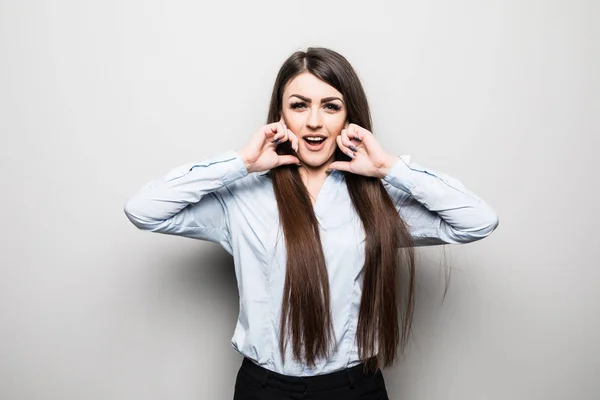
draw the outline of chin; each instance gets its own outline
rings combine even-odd
[[[328,154],[330,155],[323,153],[325,154],[309,154],[307,158],[302,156],[300,158],[302,162],[306,165],[310,167],[316,168],[322,166],[328,162],[332,157],[334,153]]]

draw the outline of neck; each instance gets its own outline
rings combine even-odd
[[[327,169],[330,164],[335,160],[333,155],[328,161],[323,164],[319,166],[310,166],[303,163],[301,167],[299,168],[299,172],[305,184],[309,181],[317,181],[325,180],[327,176]]]

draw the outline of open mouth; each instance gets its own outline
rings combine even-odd
[[[326,140],[326,138],[321,136],[307,136],[303,137],[303,141],[304,140],[306,144],[306,148],[312,151],[318,151],[322,149]]]

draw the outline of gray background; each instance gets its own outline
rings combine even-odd
[[[391,399],[598,399],[600,358],[598,167],[592,159],[599,146],[599,3],[591,1],[311,1],[295,2],[101,1],[1,1],[0,6],[0,115],[2,179],[0,277],[0,397],[4,400],[55,399],[230,399],[241,358],[229,345],[239,305],[231,259],[218,245],[139,231],[126,219],[121,207],[144,183],[181,164],[242,147],[265,121],[270,92],[278,67],[291,52],[313,45],[329,46],[345,55],[359,72],[372,106],[375,132],[386,149],[395,154],[411,154],[414,161],[456,177],[496,209],[501,225],[490,237],[474,244],[419,249],[416,315],[413,340],[404,362],[384,371]],[[443,304],[445,266],[452,269],[449,292]]]

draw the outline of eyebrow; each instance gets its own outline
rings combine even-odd
[[[321,103],[325,103],[334,100],[338,100],[342,102],[343,104],[343,100],[338,97],[326,97],[328,98],[323,98],[321,101]],[[289,96],[291,97],[297,97],[304,101],[308,103],[312,103],[311,99],[305,97],[298,94],[293,94]]]

